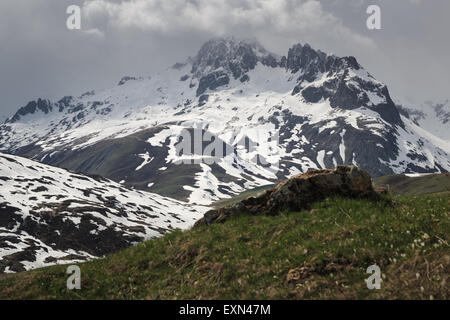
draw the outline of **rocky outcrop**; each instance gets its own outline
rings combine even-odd
[[[129,76],[125,76],[123,77],[122,77],[118,84],[118,86],[124,85],[126,82],[136,80],[138,79],[135,77]]]
[[[35,101],[30,101],[27,105],[19,109],[16,113],[8,122],[14,123],[15,122],[19,121],[22,117],[27,115],[36,113],[37,111],[41,111],[46,114],[47,114],[52,111],[52,104],[49,100],[43,99],[39,99]]]
[[[205,76],[200,79],[196,94],[197,97],[202,95],[206,90],[214,90],[221,86],[229,84],[230,80],[227,74],[221,71],[216,71],[218,72],[213,72]]]
[[[263,214],[274,215],[284,210],[298,210],[305,209],[314,202],[318,201],[330,196],[357,197],[370,197],[376,195],[372,185],[372,181],[370,175],[366,172],[354,166],[339,166],[332,170],[317,170],[298,175],[286,181],[281,183],[276,187],[267,191],[261,196],[248,198],[232,206],[208,211],[201,220],[199,220],[195,226],[223,222],[233,216],[244,214]]]

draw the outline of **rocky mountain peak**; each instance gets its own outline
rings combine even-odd
[[[265,49],[257,42],[253,40],[238,40],[234,38],[216,38],[210,40],[203,45],[194,59],[193,63],[192,72],[195,77],[199,78],[215,71],[222,71],[227,73],[231,73],[234,78],[238,79],[250,70],[254,69],[258,62],[274,67],[278,66],[278,60],[276,56]]]
[[[447,137],[448,128],[445,104],[429,111],[430,117],[413,123],[409,118],[401,117],[385,84],[377,80],[361,67],[354,57],[339,57],[314,49],[308,44],[293,45],[285,57],[276,57],[254,41],[221,38],[208,41],[195,57],[142,80],[124,77],[121,85],[99,92],[91,91],[79,96],[67,96],[56,102],[35,101],[20,110],[15,118],[20,120],[0,126],[0,150],[83,172],[101,174],[118,182],[145,190],[163,190],[162,185],[185,168],[190,171],[185,186],[175,186],[166,196],[178,195],[179,199],[204,204],[238,192],[251,185],[255,187],[313,169],[329,168],[341,164],[354,164],[369,171],[375,176],[403,172],[437,172],[450,170],[447,143],[417,130],[417,124],[439,137]],[[251,152],[247,150],[211,166],[179,167],[176,162],[185,155],[178,155],[175,141],[179,141],[180,129],[201,128],[218,136],[224,145],[241,150],[234,135],[261,132],[279,135],[279,143],[269,148],[259,148],[257,152],[265,158],[274,160],[275,173],[259,163],[254,164],[246,158]],[[224,169],[230,180],[219,181]],[[103,161],[113,152],[118,160]],[[34,112],[31,116],[21,117]],[[258,145],[265,145],[265,140]]]
[[[296,44],[289,49],[287,58],[283,59],[282,64],[284,66],[293,73],[296,73],[302,70],[303,80],[312,81],[317,74],[331,72],[335,73],[350,68],[356,70],[361,68],[355,57],[351,56],[347,57],[338,57],[334,55],[328,55],[320,50],[315,50],[307,43],[304,45]]]
[[[46,114],[52,111],[52,104],[49,100],[45,99],[40,99],[31,101],[25,106],[19,109],[16,113],[11,119],[7,120],[7,122],[16,122],[21,119],[20,118],[29,114],[33,114],[38,111],[42,111]]]
[[[313,69],[316,71],[325,72],[326,59],[327,55],[319,50],[312,49],[310,45],[306,43],[303,47],[301,44],[297,44],[289,49],[288,54],[286,61],[286,68],[293,73],[295,73],[302,69],[304,70],[309,69]]]
[[[199,79],[197,92],[197,96],[203,95],[208,89],[212,90],[230,83],[230,78],[239,79],[243,82],[250,80],[247,73],[255,68],[258,63],[271,67],[281,67],[294,74],[298,74],[297,81],[299,85],[294,91],[294,95],[302,90],[302,82],[311,83],[324,74],[337,79],[345,77],[349,70],[357,71],[362,68],[354,57],[338,57],[334,55],[328,55],[320,50],[313,49],[309,44],[295,44],[288,51],[287,55],[280,58],[268,51],[255,40],[238,40],[234,38],[216,38],[210,40],[203,45],[192,62],[192,71],[194,78]],[[335,81],[329,89],[336,90],[339,81]],[[310,92],[305,92],[308,101],[311,96]],[[317,95],[319,101],[323,94]],[[364,101],[359,104],[368,102]],[[316,102],[314,98],[312,102]]]

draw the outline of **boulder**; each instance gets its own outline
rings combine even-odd
[[[245,214],[258,214],[275,215],[284,210],[300,210],[308,208],[314,202],[319,201],[331,196],[338,196],[355,198],[362,197],[369,197],[377,195],[372,186],[372,181],[370,175],[366,172],[354,166],[339,166],[332,170],[316,170],[295,176],[260,195],[256,197],[251,197],[231,206],[208,211],[203,218],[198,221],[195,226],[223,222],[230,217]]]

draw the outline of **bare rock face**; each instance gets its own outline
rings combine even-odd
[[[267,191],[263,195],[256,197],[251,197],[231,206],[209,211],[196,224],[196,226],[200,225],[223,222],[230,217],[242,214],[262,214],[275,215],[284,210],[300,210],[305,209],[314,202],[319,201],[330,196],[339,196],[356,198],[361,197],[369,197],[377,195],[372,186],[372,181],[370,175],[366,172],[354,166],[339,166],[332,170],[322,170],[312,171],[298,175],[286,181],[281,183],[276,187]]]

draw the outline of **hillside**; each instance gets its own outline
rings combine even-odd
[[[450,220],[450,193],[409,198],[385,198],[374,201],[358,199],[329,198],[315,203],[307,210],[288,212],[275,216],[255,216],[245,215],[231,218],[224,223],[197,227],[186,232],[179,231],[145,242],[102,259],[81,264],[82,290],[68,291],[66,287],[66,266],[57,266],[16,274],[0,276],[0,299],[380,299],[449,299],[448,281],[450,262],[449,250]],[[367,277],[366,268],[375,263],[380,266],[383,275],[382,290],[368,290],[364,281]]]
[[[0,153],[0,272],[18,272],[60,263],[73,263],[99,257],[178,228],[185,229],[193,225],[207,208],[189,205],[151,193],[129,189],[120,184],[98,176],[88,176],[46,165],[27,159],[11,155]]]
[[[405,175],[390,175],[374,179],[374,184],[379,185],[388,186],[390,193],[398,195],[411,196],[434,193],[441,192],[450,192],[450,174],[446,173],[447,174],[434,174],[410,177]]]

